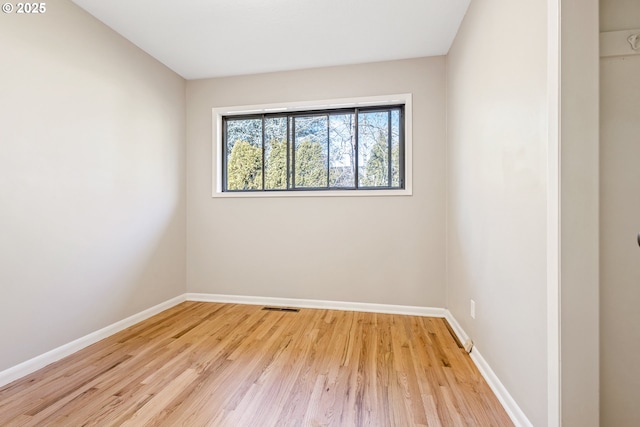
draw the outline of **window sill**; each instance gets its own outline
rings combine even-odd
[[[412,191],[409,189],[401,190],[340,190],[328,191],[324,190],[312,191],[265,191],[243,192],[213,192],[213,198],[272,198],[301,197],[375,197],[412,196]]]

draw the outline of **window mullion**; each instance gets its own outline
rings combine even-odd
[[[388,170],[388,184],[387,182],[388,187],[392,187],[392,127],[391,110],[388,110],[388,132],[387,136],[388,154],[388,160],[387,164]]]
[[[291,169],[290,165],[291,159],[290,153],[291,149],[290,142],[291,144],[290,137],[290,122],[291,118],[288,114],[286,117],[286,188],[287,190],[291,189]]]
[[[354,146],[355,164],[355,169],[354,173],[355,179],[355,189],[357,190],[359,187],[359,109],[355,107],[354,111],[355,123],[355,142]]]
[[[222,125],[223,129],[222,148],[221,152],[222,156],[222,187],[223,191],[228,191],[227,184],[228,179],[227,176],[227,170],[228,166],[227,157],[228,144],[227,127],[227,120],[223,118]]]
[[[329,115],[326,116],[327,122],[327,184],[326,186],[328,190],[330,187],[330,153],[331,155],[330,148],[330,124]]]
[[[263,113],[261,125],[262,129],[262,182],[262,191],[265,191],[265,177],[266,173],[265,162],[266,147],[265,128],[265,116]]]

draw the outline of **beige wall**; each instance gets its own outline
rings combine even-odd
[[[600,158],[601,183],[600,190],[600,244],[601,350],[601,426],[631,427],[640,425],[640,407],[638,403],[638,388],[640,384],[640,365],[637,360],[640,349],[640,312],[637,307],[640,302],[640,250],[635,240],[640,228],[640,170],[637,163],[640,158],[640,78],[640,55],[622,57],[603,57],[600,61],[600,121],[601,125]],[[600,25],[601,31],[613,31],[640,28],[640,1],[600,0]]]
[[[599,17],[600,31],[615,31],[640,28],[640,3],[636,0],[600,0],[599,5]]]
[[[185,81],[68,1],[47,2],[47,13],[37,16],[0,14],[0,39],[2,43],[0,74],[0,357],[1,371],[185,292],[185,199],[184,195]]]
[[[445,173],[445,63],[443,57],[192,81],[187,82],[188,167],[188,260],[187,287],[189,292],[296,298],[443,307],[445,303],[444,247],[445,243]],[[398,93],[413,93],[413,197],[328,197],[228,199],[212,198],[212,107],[315,100]]]
[[[447,174],[448,180],[447,306],[475,343],[475,348],[486,360],[532,423],[539,427],[547,424],[546,301],[546,262],[547,88],[547,11],[545,2],[533,0],[515,2],[508,0],[473,1],[447,58],[448,74]],[[476,318],[470,316],[470,299],[476,301]]]

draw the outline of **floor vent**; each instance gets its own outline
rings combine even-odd
[[[262,308],[262,310],[271,311],[290,312],[299,312],[300,310],[299,308],[281,307],[276,307],[266,306]]]

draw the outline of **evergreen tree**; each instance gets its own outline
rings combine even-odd
[[[287,145],[285,140],[280,140],[272,139],[269,143],[270,150],[268,156],[265,160],[265,189],[287,189]]]
[[[322,145],[318,142],[312,142],[308,139],[306,139],[296,147],[295,160],[295,183],[296,187],[318,188],[327,186],[327,154]]]
[[[262,149],[246,141],[238,140],[233,146],[229,159],[227,169],[227,188],[230,190],[249,190],[262,189]]]

